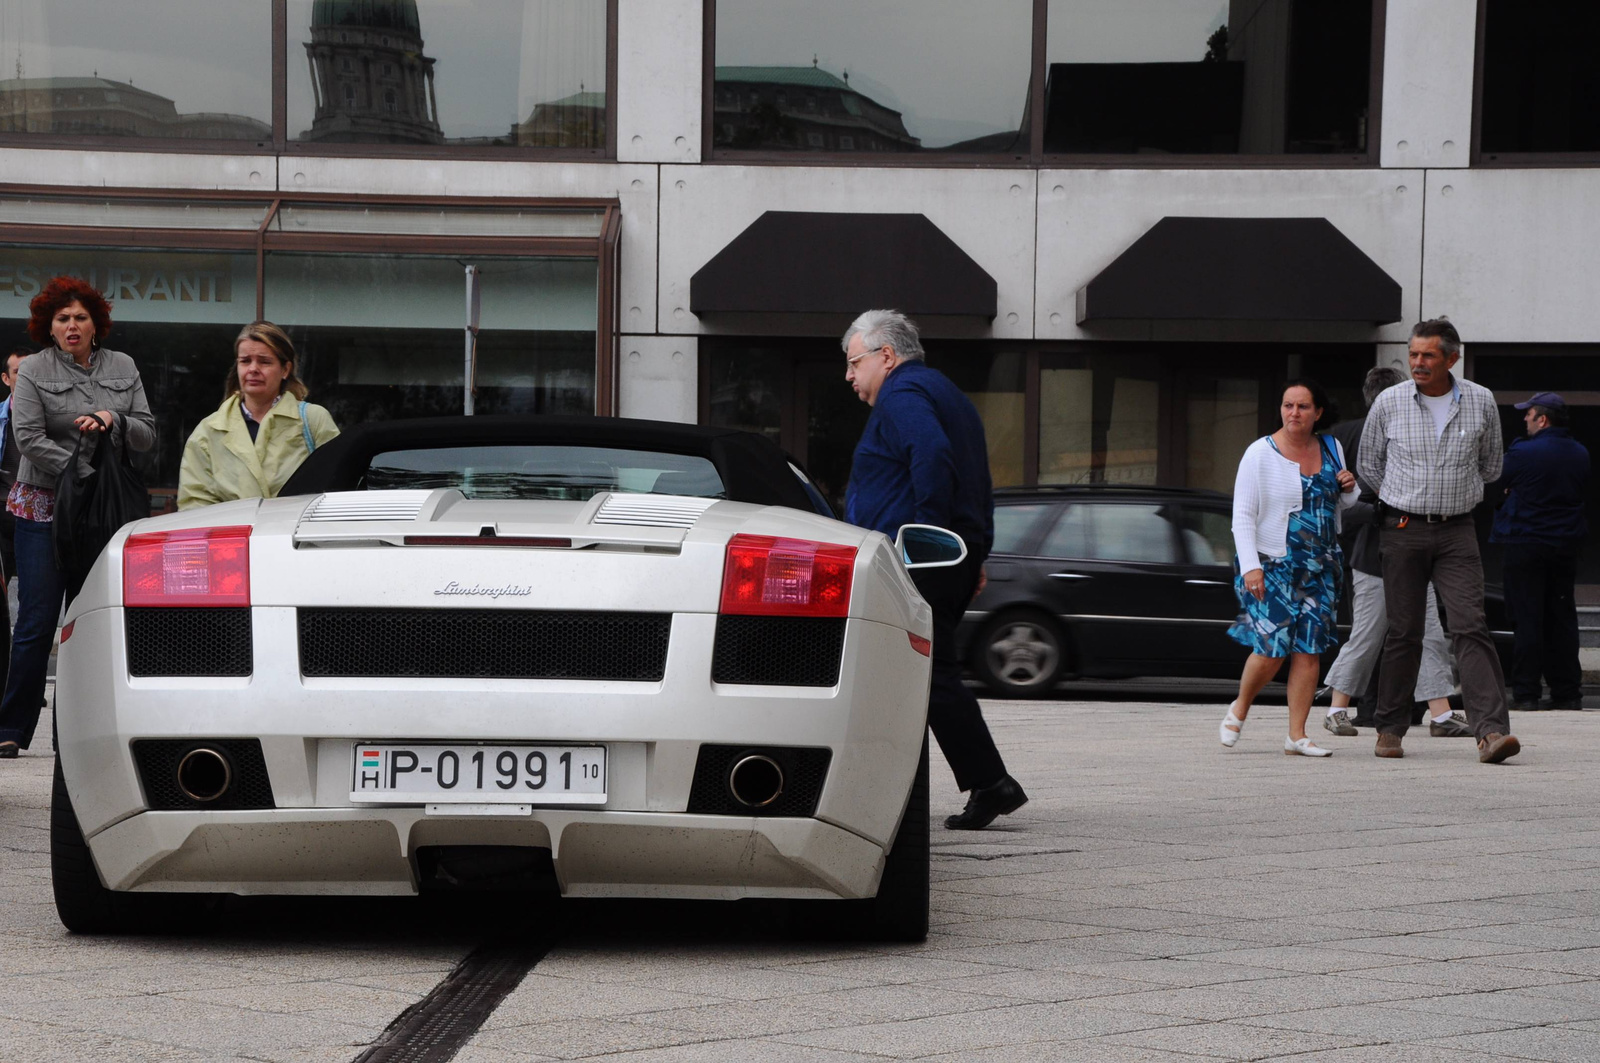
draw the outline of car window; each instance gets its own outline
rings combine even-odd
[[[1235,550],[1231,530],[1231,517],[1228,513],[1207,509],[1185,508],[1180,515],[1181,532],[1188,560],[1195,565],[1231,566]]]
[[[1041,516],[1052,506],[1048,502],[996,506],[994,512],[994,540],[991,553],[1020,553]]]
[[[1173,525],[1170,521],[1171,507],[1153,504],[1082,503],[1068,506],[1052,529],[1040,551],[1046,556],[1061,558],[1156,563],[1174,563],[1177,559]]]
[[[713,498],[726,497],[723,482],[713,462],[701,457],[602,447],[538,445],[510,446],[483,445],[388,451],[373,456],[363,479],[365,489],[452,487],[472,499],[540,499],[585,500],[602,491],[683,495]]]

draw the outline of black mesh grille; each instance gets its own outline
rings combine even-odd
[[[132,742],[132,753],[150,810],[231,810],[273,808],[275,804],[259,741],[254,739],[143,739]],[[231,769],[232,783],[221,796],[209,802],[196,802],[183,793],[177,782],[177,767],[186,753],[199,748],[213,749],[223,754]]]
[[[832,686],[838,681],[846,620],[842,618],[772,617],[723,615],[718,617],[712,671],[712,679],[717,683],[807,686]]]
[[[302,674],[317,677],[464,677],[654,681],[663,678],[671,623],[671,614],[476,610],[301,608],[297,613]]]
[[[831,759],[831,750],[826,748],[793,748],[720,745],[701,745],[687,809],[688,813],[752,816],[809,817],[815,813]],[[784,778],[782,793],[769,805],[754,808],[741,804],[733,797],[728,784],[729,773],[737,762],[747,755],[763,755],[780,764]]]
[[[132,676],[248,676],[254,671],[250,607],[204,608],[151,608],[127,608],[125,612],[128,670]]]

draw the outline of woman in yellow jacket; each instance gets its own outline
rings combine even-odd
[[[178,508],[185,509],[238,499],[276,496],[292,473],[310,453],[340,433],[327,409],[304,401],[308,389],[295,374],[295,351],[289,336],[272,322],[258,321],[245,327],[234,342],[235,362],[226,384],[224,400],[218,410],[198,424],[186,444],[181,464]]]

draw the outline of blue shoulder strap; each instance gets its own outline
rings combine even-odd
[[[316,447],[312,433],[306,420],[306,409],[308,404],[306,400],[301,400],[299,404],[299,411],[305,443],[307,448],[308,454],[313,453]]]
[[[1335,469],[1336,473],[1342,470],[1342,465],[1339,459],[1338,454],[1330,440],[1331,437],[1327,434],[1322,434],[1319,438],[1321,439],[1323,449],[1327,454]]]

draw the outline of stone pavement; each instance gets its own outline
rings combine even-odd
[[[561,938],[457,1057],[463,1063],[592,1058],[648,1063],[712,1060],[1189,1061],[1291,1058],[1304,1061],[1600,1060],[1600,721],[1594,713],[1526,714],[1514,720],[1525,753],[1502,767],[1478,765],[1469,740],[1432,739],[1414,729],[1403,762],[1372,758],[1372,737],[1327,740],[1337,755],[1318,762],[1281,754],[1285,709],[1258,706],[1237,749],[1224,752],[1215,739],[1221,704],[986,702],[997,739],[1034,800],[999,828],[971,836],[934,829],[934,930],[925,946],[865,946],[789,938],[742,906],[560,902]],[[0,1015],[7,1020],[0,1058],[28,1060],[349,1060],[495,927],[419,918],[417,906],[399,903],[245,904],[225,931],[183,938],[73,939],[53,919],[45,849],[48,756],[0,763]],[[960,802],[936,760],[933,807],[941,818]]]

